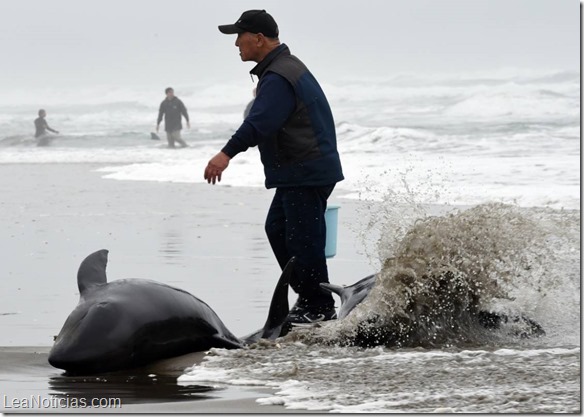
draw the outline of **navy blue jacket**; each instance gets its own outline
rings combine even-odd
[[[332,185],[344,179],[337,149],[335,126],[331,110],[325,95],[314,77],[299,59],[292,55],[286,45],[281,44],[250,72],[259,77],[256,98],[250,112],[239,129],[235,133],[222,150],[228,156],[233,157],[253,146],[259,146],[266,179],[265,184],[267,188],[302,186],[319,186]]]

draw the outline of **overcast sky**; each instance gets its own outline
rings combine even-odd
[[[320,78],[380,76],[411,72],[453,72],[486,71],[504,68],[579,70],[579,20],[580,6],[578,0],[365,0],[361,1],[331,0],[218,0],[210,1],[182,0],[0,0],[0,87],[7,89],[47,85],[51,86],[108,84],[163,85],[169,84],[232,81],[249,79],[247,72],[254,65],[241,62],[234,44],[235,35],[222,35],[216,25],[235,22],[243,10],[263,8],[273,15],[280,27],[280,38]]]

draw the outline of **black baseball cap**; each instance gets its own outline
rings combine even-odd
[[[249,10],[244,12],[238,20],[234,24],[222,25],[218,26],[220,31],[225,34],[237,34],[245,32],[256,33],[261,33],[269,38],[278,38],[279,32],[277,24],[271,15],[264,10]]]

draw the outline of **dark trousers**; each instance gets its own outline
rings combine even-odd
[[[326,308],[334,306],[334,301],[331,295],[320,288],[319,283],[329,282],[325,255],[326,229],[324,215],[327,205],[327,200],[334,189],[334,185],[323,187],[301,187],[277,188],[267,216],[265,228],[270,244],[280,266],[282,270],[293,255],[297,258],[297,263],[290,285],[295,292],[299,294],[299,304],[316,310],[320,307]]]

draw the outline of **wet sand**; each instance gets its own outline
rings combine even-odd
[[[100,249],[109,249],[108,281],[124,278],[148,278],[185,289],[208,303],[236,335],[244,335],[256,330],[264,324],[271,296],[280,272],[264,232],[264,220],[274,191],[257,188],[244,188],[193,184],[103,180],[95,165],[0,165],[0,186],[3,190],[0,243],[3,249],[5,279],[0,280],[0,293],[4,295],[0,307],[0,322],[4,331],[0,335],[0,346],[50,346],[66,317],[78,301],[76,274],[80,263],[88,254]],[[338,198],[336,189],[329,202],[341,203],[337,256],[328,262],[331,283],[350,284],[375,271],[362,250],[361,239],[357,236],[360,202]],[[296,301],[292,290],[289,301]]]
[[[280,406],[264,406],[256,403],[255,399],[271,395],[270,390],[259,388],[244,388],[230,387],[226,389],[209,386],[181,384],[177,384],[176,378],[186,368],[200,362],[204,354],[196,353],[157,362],[144,368],[89,377],[68,377],[50,366],[47,361],[49,347],[2,347],[0,351],[0,378],[3,382],[1,412],[8,413],[171,413],[281,413],[291,412]]]
[[[235,334],[242,336],[263,326],[273,289],[280,272],[264,234],[263,222],[273,194],[272,190],[190,184],[116,181],[100,178],[103,174],[95,171],[100,165],[16,165],[0,165],[0,184],[3,191],[0,243],[4,252],[4,279],[0,281],[2,300],[0,304],[0,372],[4,412],[79,412],[77,408],[18,409],[10,406],[12,400],[34,396],[66,398],[122,398],[123,409],[94,409],[90,411],[134,412],[259,413],[287,412],[284,407],[258,405],[254,399],[270,395],[269,390],[231,387],[226,389],[177,385],[176,378],[184,368],[201,359],[189,357],[164,363],[161,369],[150,369],[99,378],[75,379],[64,377],[47,363],[47,353],[63,322],[78,300],[76,277],[78,265],[89,253],[102,248],[109,249],[108,280],[135,277],[153,279],[185,289],[206,301]],[[372,272],[373,268],[361,250],[357,230],[360,202],[335,198],[336,192],[329,202],[341,204],[338,255],[329,262],[331,281],[340,284],[349,284]],[[291,291],[290,302],[296,301]]]

